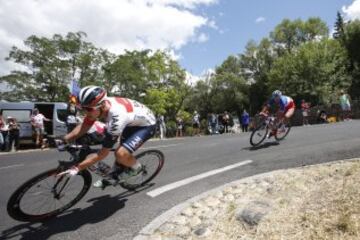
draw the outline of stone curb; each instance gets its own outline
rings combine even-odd
[[[262,179],[268,176],[272,175],[292,169],[301,169],[317,165],[339,163],[343,161],[349,161],[354,160],[359,158],[353,158],[347,159],[339,160],[317,164],[285,169],[281,169],[255,175],[231,182],[207,191],[173,207],[160,215],[153,220],[141,230],[139,231],[138,235],[133,238],[133,240],[148,240],[151,235],[162,225],[170,219],[178,215],[185,209],[190,206],[194,203],[209,196],[214,194],[219,191],[232,186],[248,182],[255,178],[259,178]],[[106,240],[112,239],[116,239],[117,234],[111,237]]]
[[[163,224],[171,218],[181,213],[181,211],[192,204],[221,190],[227,187],[241,183],[246,182],[254,178],[265,177],[274,174],[274,173],[286,170],[285,168],[281,170],[276,170],[271,172],[263,173],[255,175],[231,182],[210,190],[203,193],[185,201],[185,202],[179,204],[168,210],[156,218],[142,229],[138,234],[138,235],[133,238],[133,240],[145,240],[149,239],[149,236],[153,234],[155,230],[159,228]],[[111,239],[116,239],[115,237]]]

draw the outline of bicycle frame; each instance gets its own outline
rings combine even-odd
[[[93,149],[86,145],[71,145],[66,148],[66,151],[71,155],[70,157],[70,161],[63,161],[59,160],[59,167],[58,165],[59,171],[64,171],[69,168],[85,160],[88,155],[93,153],[97,153],[98,149]],[[97,175],[101,177],[105,176],[104,175],[100,170],[96,163],[93,165],[89,166],[87,169]],[[114,152],[114,149],[110,150]]]

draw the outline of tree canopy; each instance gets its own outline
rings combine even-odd
[[[114,54],[104,49],[99,48],[86,41],[86,34],[82,32],[69,32],[65,37],[57,33],[50,38],[31,36],[24,41],[26,50],[13,46],[7,59],[23,66],[23,71],[13,71],[0,79],[12,87],[13,91],[2,93],[1,99],[17,101],[21,100],[40,101],[68,101],[70,80],[76,79],[81,86],[93,84],[103,86],[112,95],[128,97],[144,102],[159,115],[164,115],[173,120],[179,113],[188,118],[195,109],[205,118],[210,111],[220,113],[226,111],[239,114],[245,108],[253,114],[258,111],[274,89],[279,89],[296,100],[306,99],[314,104],[325,104],[337,101],[337,93],[342,89],[349,91],[353,99],[359,98],[360,86],[360,20],[346,22],[338,12],[335,23],[334,38],[330,38],[328,26],[319,18],[313,17],[306,20],[297,19],[293,20],[285,19],[278,24],[269,35],[258,42],[250,40],[242,53],[235,53],[229,56],[210,73],[204,76],[193,86],[186,83],[186,71],[170,55],[167,51],[135,50],[126,50],[121,54]]]

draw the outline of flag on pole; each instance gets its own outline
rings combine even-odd
[[[75,96],[77,97],[81,89],[79,86],[77,81],[73,79],[71,82],[71,95]]]
[[[74,80],[71,80],[70,86],[70,90],[69,103],[76,104],[77,104],[77,98],[79,93],[81,89],[79,86],[79,85],[77,81],[73,79]]]

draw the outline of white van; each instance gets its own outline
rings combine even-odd
[[[32,138],[31,114],[33,109],[36,108],[47,118],[53,120],[49,122],[45,121],[44,122],[45,131],[48,138],[53,138],[62,136],[67,133],[67,128],[65,123],[67,115],[67,104],[62,102],[0,102],[0,111],[5,121],[8,116],[15,117],[20,126],[20,144],[30,143],[34,141]]]

